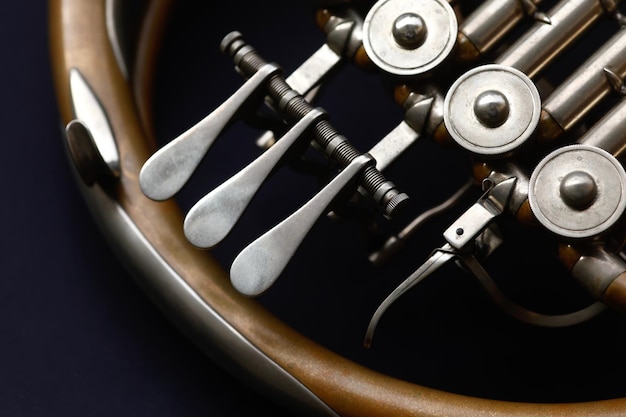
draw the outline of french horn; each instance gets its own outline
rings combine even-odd
[[[88,208],[136,282],[173,323],[217,364],[296,415],[355,416],[622,416],[626,414],[623,354],[626,302],[625,218],[626,174],[623,164],[626,139],[626,23],[619,0],[320,0],[312,2],[234,2],[218,6],[181,1],[51,0],[49,9],[52,68],[67,153]]]

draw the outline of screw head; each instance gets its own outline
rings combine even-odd
[[[587,208],[595,199],[598,193],[598,188],[595,180],[589,173],[579,170],[568,173],[562,180],[559,189],[561,198],[569,207],[580,210]]]
[[[474,112],[479,121],[487,127],[494,128],[502,125],[508,118],[510,111],[510,106],[506,97],[502,92],[495,90],[488,90],[478,95],[474,103]]]
[[[428,32],[426,24],[421,16],[415,13],[408,12],[400,15],[393,23],[392,33],[395,40],[401,47],[408,49],[415,49],[421,46],[424,42]]]

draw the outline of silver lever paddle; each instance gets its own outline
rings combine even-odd
[[[153,154],[142,167],[139,177],[139,182],[142,192],[149,198],[159,201],[168,199],[175,195],[189,179],[210,147],[219,135],[245,105],[254,99],[262,98],[265,94],[264,88],[271,77],[281,71],[277,66],[267,63],[262,67],[239,88],[233,95],[202,120]]]
[[[367,154],[358,156],[327,184],[322,190],[295,212],[242,250],[232,263],[230,271],[231,282],[238,291],[245,295],[256,296],[267,290],[276,281],[303,240],[318,219],[328,211],[331,204],[351,186],[355,186],[355,190],[361,175],[367,167],[375,164],[375,160]]]
[[[206,248],[214,247],[229,233],[250,203],[252,199],[269,175],[292,149],[303,140],[310,141],[309,135],[312,127],[321,119],[326,117],[326,113],[318,109],[314,109],[308,113],[297,123],[276,143],[243,169],[206,195],[193,206],[186,216],[184,223],[184,232],[188,240],[197,247]]]

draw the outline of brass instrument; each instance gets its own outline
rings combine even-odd
[[[80,188],[95,219],[141,287],[172,321],[216,362],[298,415],[353,416],[610,416],[626,414],[624,383],[615,379],[622,346],[613,335],[621,333],[626,302],[626,261],[623,253],[626,176],[623,163],[626,134],[626,20],[619,0],[376,0],[321,0],[305,4],[252,5],[241,2],[218,9],[172,1],[50,0],[52,67],[67,149]],[[189,27],[205,29],[212,36],[181,45],[172,41],[172,15],[191,8]],[[181,93],[187,76],[200,68],[203,84]],[[265,10],[267,17],[248,11],[256,25],[241,27],[241,8]],[[284,19],[278,10],[298,9],[309,20]],[[187,114],[192,99],[203,109]],[[169,123],[172,113],[183,119]]]

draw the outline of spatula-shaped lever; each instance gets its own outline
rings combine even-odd
[[[435,250],[426,262],[425,262],[388,295],[378,307],[370,320],[366,333],[364,343],[364,347],[370,348],[375,330],[384,312],[401,296],[456,256],[456,253],[450,245],[446,244],[442,247]]]
[[[459,254],[474,251],[476,242],[492,223],[505,209],[517,180],[514,176],[495,185],[489,182],[483,185],[487,188],[484,194],[443,233],[447,243],[433,251],[429,259],[407,278],[393,291],[386,297],[377,309],[371,319],[367,329],[364,343],[365,347],[370,347],[376,326],[384,313],[398,298],[449,261],[457,258]],[[499,240],[491,239],[491,246],[499,245]],[[493,251],[494,247],[490,247],[487,252]]]
[[[297,123],[273,146],[268,149],[250,164],[202,198],[189,211],[184,222],[184,232],[188,240],[197,247],[210,248],[218,244],[222,239],[226,237],[248,206],[254,196],[265,181],[287,154],[303,141],[309,143],[311,139],[310,135],[312,127],[320,120],[326,116],[325,112],[319,109],[313,109]]]
[[[154,200],[165,200],[172,197],[181,189],[191,176],[211,146],[226,126],[230,124],[244,106],[254,100],[261,99],[266,95],[264,88],[271,77],[281,71],[275,64],[267,63],[252,76],[231,96],[217,108],[202,120],[160,149],[147,160],[140,171],[139,180],[140,187],[145,195]]]
[[[340,197],[345,197],[345,193],[352,187],[356,189],[359,179],[366,168],[375,164],[375,160],[366,153],[357,157],[337,175],[316,195],[291,215],[250,244],[236,257],[231,266],[230,273],[231,282],[238,291],[249,296],[256,296],[267,290],[278,278],[306,236],[318,219],[328,211],[330,206]]]

